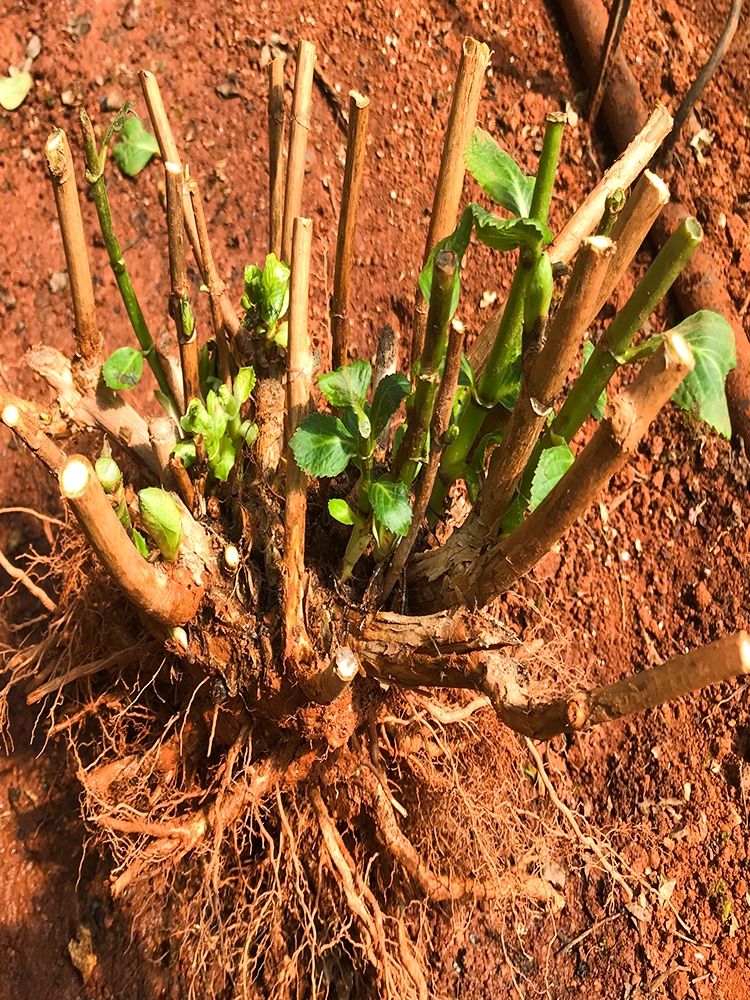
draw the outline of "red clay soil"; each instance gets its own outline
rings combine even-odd
[[[71,309],[65,291],[54,291],[65,264],[41,151],[51,124],[65,126],[80,154],[76,120],[81,102],[101,122],[127,98],[144,114],[136,73],[145,67],[158,73],[187,162],[202,184],[217,259],[238,296],[243,265],[265,254],[267,204],[264,65],[271,47],[309,38],[318,46],[321,80],[316,93],[304,202],[315,232],[313,331],[323,347],[345,141],[335,116],[352,86],[372,97],[371,134],[354,278],[355,342],[362,354],[371,354],[379,327],[388,321],[408,345],[409,317],[461,36],[471,32],[494,49],[479,118],[530,170],[538,153],[544,112],[579,103],[585,76],[553,4],[485,2],[298,3],[58,1],[7,4],[0,26],[2,64],[20,65],[29,37],[39,35],[42,50],[32,67],[35,89],[18,112],[0,114],[0,370],[9,387],[31,396],[44,391],[22,366],[24,349],[41,340],[71,350]],[[497,927],[478,906],[455,919],[435,917],[434,960],[441,995],[460,997],[657,997],[738,1000],[750,995],[748,824],[750,745],[747,684],[733,685],[549,747],[546,762],[564,802],[610,832],[625,862],[663,897],[646,892],[629,902],[593,864],[560,874],[568,907],[554,922],[542,914]],[[748,464],[743,456],[702,428],[672,414],[661,418],[637,460],[524,586],[525,594],[566,631],[569,661],[583,664],[593,680],[612,679],[750,623]],[[42,750],[28,710],[16,703],[11,728],[16,750],[0,761],[0,999],[175,997],[167,965],[143,957],[160,953],[156,942],[143,949],[128,910],[115,911],[108,900],[105,865],[89,853],[81,865],[84,832],[77,819],[76,786],[60,745]],[[729,57],[697,108],[700,123],[713,137],[701,163],[684,140],[669,180],[676,196],[695,210],[737,309],[746,312],[750,266],[750,75],[747,58],[750,22],[742,22]],[[724,14],[706,0],[635,0],[623,44],[647,97],[675,103],[710,50]],[[157,331],[165,323],[168,287],[160,169],[154,164],[133,182],[110,170],[112,210],[146,314]],[[553,214],[555,226],[567,217],[612,155],[604,134],[591,135],[582,115],[567,134]],[[3,437],[1,502],[58,510],[51,483],[32,460]],[[84,201],[101,323],[111,348],[125,342],[125,318],[95,229],[93,205]],[[476,250],[467,271],[461,314],[473,333],[486,318],[481,293],[502,290],[505,270]],[[30,543],[43,547],[44,535],[35,522],[2,516],[1,549],[16,559]],[[66,949],[82,924],[90,929],[99,963],[85,988]],[[38,613],[28,602],[9,602],[9,618]]]

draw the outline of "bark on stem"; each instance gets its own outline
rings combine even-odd
[[[194,616],[202,599],[204,587],[196,584],[194,577],[179,565],[170,566],[168,573],[163,567],[148,562],[140,556],[119,520],[98,480],[88,459],[80,455],[71,455],[60,469],[59,480],[62,497],[69,501],[84,532],[97,555],[115,582],[135,606],[150,620],[164,626],[184,625]]]
[[[284,568],[283,591],[284,615],[284,658],[286,669],[304,686],[305,680],[316,673],[315,655],[306,629],[304,613],[305,581],[305,541],[307,478],[288,449],[286,468],[286,489],[284,519]],[[296,218],[293,233],[288,340],[287,407],[286,445],[306,415],[309,407],[313,372],[313,360],[308,331],[308,306],[312,227],[310,219]]]
[[[475,614],[461,608],[440,614],[413,618],[381,612],[352,624],[358,640],[357,648],[367,676],[408,688],[448,688],[476,690],[486,695],[503,723],[516,732],[536,740],[548,740],[561,733],[582,731],[684,696],[703,687],[750,673],[750,636],[744,630],[677,657],[657,667],[633,674],[619,681],[548,702],[528,702],[523,675],[513,655],[514,636],[509,632],[506,638],[488,623],[484,630],[478,629]]]
[[[176,329],[184,387],[184,409],[193,398],[201,398],[199,376],[197,340],[194,317],[188,294],[188,277],[184,240],[183,171],[177,163],[165,162],[167,221],[171,290],[169,309]]]
[[[93,289],[72,157],[66,134],[62,129],[55,128],[48,138],[45,147],[46,162],[52,182],[70,286],[75,322],[76,364],[87,387],[96,382],[103,341],[97,322]]]
[[[455,83],[434,197],[423,259],[426,263],[436,243],[451,233],[456,225],[465,171],[464,153],[476,124],[478,106],[485,75],[490,57],[490,47],[467,36],[463,42],[462,55]],[[413,324],[412,349],[412,363],[421,355],[426,329],[428,307],[421,294],[417,291]]]
[[[657,102],[646,123],[622,154],[609,168],[558,235],[549,250],[552,263],[568,263],[575,255],[582,239],[594,232],[603,214],[608,196],[618,188],[627,189],[647,165],[672,126],[672,118],[664,106]],[[469,352],[469,359],[477,376],[483,371],[496,337],[503,312],[501,308],[488,322],[480,332]]]
[[[269,163],[269,252],[273,252],[280,260],[281,255],[284,203],[284,137],[286,121],[284,94],[284,76],[285,56],[278,56],[272,60],[268,67],[269,88],[268,97]]]
[[[1,388],[0,389],[0,418],[5,425],[13,431],[42,462],[48,470],[56,474],[65,462],[66,456],[53,440],[44,433],[36,418],[28,412],[28,405],[25,401]]]
[[[657,175],[645,169],[611,229],[610,237],[614,244],[614,248],[597,300],[596,315],[607,301],[631,263],[658,215],[669,200],[670,196],[669,188]]]
[[[498,708],[500,718],[518,732],[538,740],[547,740],[559,734],[584,731],[607,722],[639,713],[645,710],[682,697],[694,691],[750,673],[750,637],[747,632],[741,631],[672,659],[659,666],[592,690],[579,692],[546,705],[522,709],[506,706]]]
[[[349,121],[346,158],[339,219],[333,292],[331,307],[332,367],[336,369],[347,363],[348,355],[348,313],[350,297],[350,281],[353,257],[357,210],[360,196],[368,135],[369,99],[355,91],[350,91]]]
[[[692,355],[685,341],[678,334],[668,333],[659,349],[644,365],[636,379],[610,406],[607,417],[572,466],[546,498],[517,529],[487,550],[466,569],[443,578],[433,593],[417,575],[410,582],[419,585],[412,588],[415,609],[424,612],[459,604],[484,606],[507,590],[539,561],[595,500],[604,486],[634,452],[662,405],[667,402],[693,365]],[[442,567],[433,565],[429,569],[440,574]]]
[[[298,45],[287,165],[281,253],[281,259],[288,263],[291,259],[294,223],[296,218],[300,217],[308,137],[311,121],[312,90],[316,52],[315,45],[307,41],[301,40]]]
[[[502,441],[493,454],[487,478],[476,508],[485,538],[498,533],[499,521],[509,504],[518,481],[526,465],[549,413],[567,378],[586,331],[598,312],[599,289],[614,248],[610,239],[595,236],[586,239],[582,244],[560,305],[549,326],[546,341],[540,352],[533,357],[525,372],[519,397]]]
[[[182,173],[182,162],[161,94],[156,76],[149,71],[140,71],[139,76],[152,127],[160,149],[161,157],[164,163],[170,162],[178,165]],[[185,225],[196,262],[204,281],[206,277],[204,273],[197,227],[186,183],[183,183],[181,192]],[[222,314],[228,331],[232,337],[238,332],[240,323],[228,294],[224,292],[221,299]]]
[[[188,183],[188,191],[195,219],[200,251],[200,255],[209,297],[212,325],[217,347],[217,359],[219,378],[226,383],[231,380],[231,364],[226,330],[221,305],[222,298],[226,292],[226,285],[219,275],[213,257],[203,204],[197,182],[192,178]]]

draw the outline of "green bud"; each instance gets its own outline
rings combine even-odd
[[[95,471],[98,479],[106,494],[114,494],[122,487],[122,474],[116,462],[109,456],[102,456],[95,462]]]
[[[171,495],[163,489],[152,487],[139,491],[138,497],[143,525],[159,549],[165,559],[172,561],[178,557],[182,534],[182,528],[180,510]]]
[[[536,263],[529,283],[524,302],[524,330],[531,332],[539,321],[548,317],[552,297],[553,285],[552,267],[549,254],[545,252],[541,254]]]

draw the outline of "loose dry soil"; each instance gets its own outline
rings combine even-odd
[[[50,125],[66,126],[78,153],[77,110],[82,103],[101,121],[127,98],[144,114],[136,73],[145,67],[159,74],[185,158],[202,182],[216,255],[237,295],[244,264],[265,253],[267,199],[264,76],[268,46],[309,38],[318,46],[322,86],[317,86],[304,203],[315,226],[313,332],[323,343],[345,140],[336,117],[351,86],[371,96],[373,113],[354,279],[357,349],[370,355],[379,327],[388,321],[408,341],[409,316],[461,37],[468,32],[488,42],[494,51],[479,118],[531,170],[545,112],[580,102],[582,67],[553,3],[529,2],[296,2],[51,0],[5,4],[0,26],[1,66],[18,65],[33,33],[41,40],[33,93],[17,112],[0,114],[0,372],[10,388],[39,397],[43,390],[23,367],[23,350],[41,340],[71,350],[71,309],[65,291],[54,290],[65,263],[41,152]],[[670,899],[667,906],[648,893],[629,907],[597,870],[565,872],[566,910],[556,919],[511,920],[501,933],[476,907],[454,923],[436,914],[434,962],[442,995],[458,997],[656,997],[740,1000],[750,994],[750,893],[747,838],[750,753],[749,686],[736,684],[548,748],[547,764],[564,800],[610,833],[626,864]],[[570,662],[584,663],[592,680],[612,679],[750,623],[748,463],[735,449],[672,413],[661,418],[632,466],[524,585],[525,594],[564,629]],[[116,911],[107,899],[105,862],[82,852],[84,830],[77,819],[76,784],[61,747],[43,748],[30,711],[17,703],[11,728],[16,750],[0,760],[0,993],[2,1000],[171,997],[168,968],[153,968],[141,955],[142,928],[132,929],[132,908]],[[702,164],[683,140],[670,181],[675,194],[697,213],[736,305],[744,312],[750,268],[750,68],[750,20],[745,20],[728,58],[697,108],[700,122],[714,137]],[[679,99],[720,30],[722,15],[709,0],[634,0],[623,44],[647,98]],[[153,164],[134,182],[110,172],[110,197],[136,285],[155,328],[165,323],[168,285],[159,168]],[[564,221],[614,153],[603,134],[590,132],[582,114],[566,139],[552,222]],[[59,506],[46,475],[3,435],[0,501],[54,512]],[[125,320],[95,227],[92,203],[83,202],[101,319],[110,347],[122,343]],[[475,251],[466,278],[462,315],[473,333],[482,324],[482,294],[500,289],[507,273],[486,255]],[[2,550],[17,559],[27,546],[46,544],[40,526],[25,517],[0,518]],[[80,923],[90,926],[99,964],[85,988],[66,950]],[[38,611],[21,599],[7,603],[9,621]]]

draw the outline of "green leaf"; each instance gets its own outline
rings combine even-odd
[[[419,278],[419,288],[428,303],[430,299],[435,255],[442,250],[452,250],[458,258],[458,266],[455,273],[451,311],[451,316],[455,313],[458,303],[460,292],[460,280],[461,262],[470,242],[473,223],[473,206],[469,205],[465,208],[453,233],[438,242],[431,252]]]
[[[602,392],[591,410],[591,416],[599,421],[603,419],[607,400],[606,387]],[[594,344],[590,341],[586,341],[583,346],[582,372],[586,366],[595,349]]]
[[[527,218],[517,218],[503,219],[478,205],[473,205],[474,224],[477,240],[492,248],[503,251],[509,251],[524,245],[535,251],[552,241],[552,233],[546,224]]]
[[[119,141],[113,146],[112,154],[120,170],[129,177],[134,177],[144,169],[153,156],[160,156],[159,146],[155,136],[145,129],[138,117],[132,116],[127,119],[122,128]]]
[[[259,429],[257,424],[248,419],[241,424],[240,431],[240,438],[247,446],[251,446],[255,441],[259,434]]]
[[[244,404],[250,396],[256,384],[256,375],[253,367],[250,366],[239,369],[233,381],[233,393],[234,397],[240,405]]]
[[[462,353],[460,363],[460,369],[458,382],[459,386],[464,386],[470,388],[472,395],[476,395],[476,381],[474,372],[470,361],[467,355]]]
[[[328,510],[330,515],[337,521],[345,525],[354,525],[356,516],[347,502],[342,499],[332,499],[328,501]]]
[[[194,441],[184,441],[176,443],[172,453],[180,460],[186,469],[191,467],[196,460],[197,456],[196,447]]]
[[[573,463],[575,456],[567,444],[559,444],[544,450],[539,459],[533,478],[530,491],[529,509],[533,511],[540,504],[556,485]]]
[[[339,475],[357,453],[356,442],[339,419],[329,414],[314,413],[308,416],[292,437],[290,446],[298,466],[309,474],[318,477],[333,477]]]
[[[141,378],[143,365],[143,357],[141,351],[128,347],[123,347],[114,351],[104,363],[102,369],[102,377],[106,385],[111,389],[117,391],[129,390],[135,387]]]
[[[185,414],[180,421],[180,425],[183,430],[192,434],[198,434],[206,436],[211,435],[213,431],[213,421],[202,401],[198,399],[192,399],[189,403]]]
[[[131,534],[131,538],[136,549],[143,558],[147,558],[149,554],[149,549],[146,541],[143,535],[138,530],[133,528]]]
[[[217,393],[223,409],[228,421],[233,421],[238,417],[240,410],[240,403],[225,385],[221,383]]]
[[[228,419],[222,398],[213,391],[209,391],[206,398],[206,408],[211,421],[211,430],[206,434],[207,442],[207,446],[210,447],[210,438],[218,442],[224,435],[226,431]]]
[[[513,410],[519,398],[523,372],[521,349],[505,370],[498,384],[497,402],[509,411]]]
[[[213,460],[209,462],[209,470],[219,481],[226,482],[235,463],[236,457],[236,449],[233,442],[229,436],[223,436],[218,443],[218,451]]]
[[[30,73],[22,70],[11,76],[0,78],[0,105],[4,110],[13,111],[19,107],[33,87],[33,79]]]
[[[244,292],[241,302],[242,308],[247,312],[242,324],[255,332],[272,340],[281,346],[282,333],[276,334],[276,326],[288,309],[290,268],[282,261],[278,260],[274,253],[268,253],[262,270],[255,265],[246,265],[244,273]]]
[[[402,536],[407,534],[412,518],[412,510],[409,503],[407,489],[403,483],[384,478],[371,483],[368,494],[375,518],[385,528],[394,534]]]
[[[364,360],[359,360],[346,365],[334,371],[323,374],[318,381],[319,388],[328,402],[333,406],[339,409],[349,408],[355,410],[364,406],[371,379],[372,371],[370,363]]]
[[[143,525],[158,547],[164,558],[171,561],[176,559],[179,552],[182,535],[182,530],[180,510],[171,495],[163,489],[150,487],[139,491],[138,497]]]
[[[277,259],[272,251],[267,255],[261,279],[261,291],[263,298],[265,317],[270,329],[275,326],[278,319],[286,313],[289,300],[289,291],[290,269],[286,263]]]
[[[379,383],[374,395],[370,411],[370,417],[373,438],[377,439],[385,428],[391,418],[398,409],[401,403],[410,393],[410,382],[402,373],[394,373],[383,377]]]
[[[737,363],[734,333],[731,326],[723,316],[712,311],[702,310],[687,318],[671,331],[681,335],[693,352],[695,367],[686,377],[673,396],[673,401],[681,408],[692,412],[726,438],[730,438],[732,430],[725,392],[725,382],[728,372],[735,368]]]
[[[501,530],[502,534],[507,534],[514,530],[522,524],[524,519],[524,513],[526,505],[521,497],[517,495],[501,519]]]
[[[518,217],[525,217],[529,215],[534,188],[535,178],[525,176],[508,153],[502,149],[494,138],[487,132],[477,127],[464,154],[465,163],[468,171],[491,199]]]

